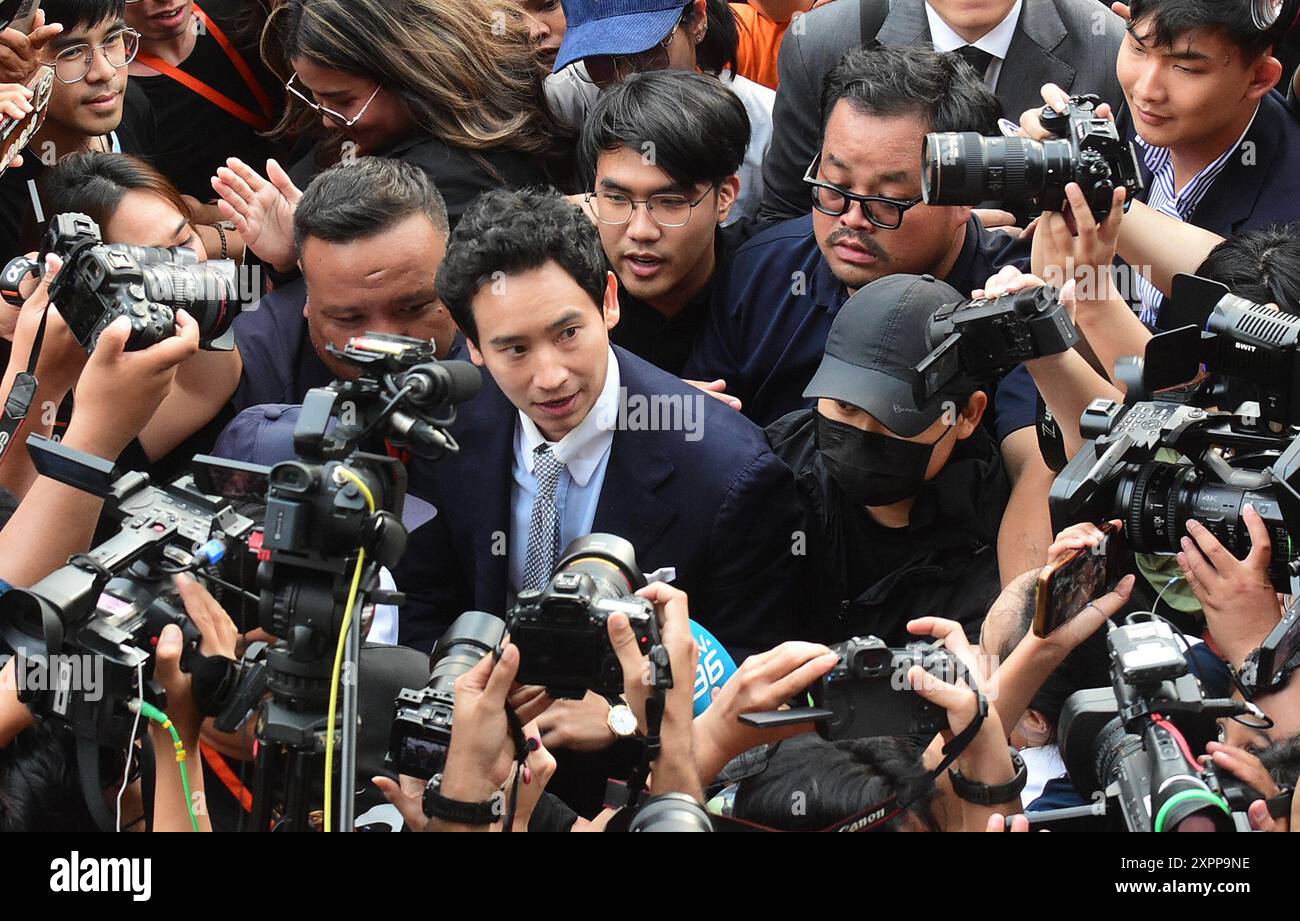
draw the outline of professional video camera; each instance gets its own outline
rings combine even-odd
[[[1189,519],[1197,520],[1240,559],[1250,550],[1250,537],[1241,519],[1242,506],[1250,502],[1268,527],[1272,549],[1270,575],[1278,591],[1291,591],[1300,549],[1290,535],[1300,527],[1300,446],[1295,437],[1300,414],[1300,319],[1231,296],[1223,286],[1190,276],[1178,276],[1164,322],[1199,321],[1155,336],[1148,344],[1144,364],[1123,364],[1118,370],[1127,383],[1129,404],[1095,400],[1082,415],[1081,432],[1090,439],[1057,476],[1049,498],[1055,530],[1086,520],[1122,519],[1129,546],[1137,553],[1177,553]],[[1177,393],[1162,393],[1156,401],[1144,401],[1149,392],[1194,378],[1202,363],[1210,376]],[[1245,388],[1253,398],[1230,412],[1209,409]],[[1187,457],[1187,461],[1161,457],[1161,449]]]
[[[1251,713],[1263,717],[1252,705],[1229,699],[1205,699],[1198,679],[1189,672],[1186,656],[1169,624],[1158,617],[1140,621],[1134,614],[1125,626],[1112,629],[1107,638],[1111,660],[1112,688],[1077,691],[1065,702],[1059,722],[1060,750],[1075,789],[1083,793],[1096,790],[1117,801],[1128,831],[1229,831],[1250,829],[1244,815],[1251,801],[1262,797],[1224,770],[1195,760],[1209,741],[1218,740],[1216,719]]]
[[[876,636],[857,637],[829,647],[840,656],[837,665],[809,689],[815,706],[741,715],[741,722],[759,728],[815,722],[822,737],[832,741],[883,736],[933,736],[948,725],[944,709],[924,699],[905,682],[910,667],[919,666],[931,675],[950,683],[969,674],[959,660],[938,643],[914,642],[900,648],[890,648]]]
[[[200,264],[194,251],[180,246],[168,249],[103,243],[99,226],[85,214],[67,213],[53,216],[38,261],[19,257],[8,264],[3,273],[0,291],[11,305],[22,307],[19,285],[24,278],[42,271],[45,253],[55,253],[64,265],[50,287],[49,300],[57,305],[61,317],[87,352],[92,352],[102,331],[121,315],[132,322],[126,350],[142,350],[175,334],[175,312],[183,308],[198,322],[202,347],[228,349],[232,343],[221,341],[240,311],[236,266],[232,260],[210,260]]]
[[[78,768],[86,790],[100,790],[98,747],[125,750],[136,718],[130,704],[141,697],[163,710],[167,706],[160,686],[153,680],[153,649],[167,624],[180,626],[184,643],[180,666],[193,675],[195,700],[204,715],[218,715],[233,701],[238,679],[234,661],[199,654],[200,633],[186,615],[173,583],[174,574],[185,572],[223,583],[221,565],[244,548],[256,525],[233,508],[230,500],[214,492],[210,484],[226,475],[245,476],[247,465],[230,465],[216,458],[195,457],[195,474],[182,476],[170,485],[153,486],[145,473],[118,475],[112,464],[34,434],[27,441],[36,468],[44,475],[105,499],[105,514],[122,523],[118,534],[47,576],[30,589],[13,588],[0,597],[0,635],[17,656],[19,669],[29,678],[19,686],[19,697],[35,714],[67,723],[78,739]],[[100,797],[87,794],[87,804],[102,829],[113,827]],[[102,662],[102,674],[90,666]]]
[[[1098,96],[1071,96],[1065,115],[1045,106],[1039,116],[1042,125],[1056,137],[1042,142],[1020,137],[984,137],[974,132],[929,133],[922,149],[922,195],[927,205],[975,205],[987,201],[1036,204],[1043,211],[1061,212],[1066,202],[1065,187],[1069,182],[1077,182],[1098,222],[1108,217],[1115,188],[1125,187],[1129,202],[1144,188],[1133,144],[1122,141],[1113,122],[1094,114],[1100,101]]]
[[[309,827],[302,758],[323,754],[333,728],[327,716],[338,645],[345,642],[345,662],[356,663],[360,646],[360,616],[353,616],[344,640],[345,620],[367,600],[401,602],[377,590],[380,566],[395,567],[405,549],[406,533],[400,522],[407,476],[399,459],[356,450],[369,439],[386,437],[420,455],[435,456],[458,449],[445,427],[454,420],[453,404],[472,398],[481,386],[481,373],[467,362],[437,362],[431,341],[370,332],[329,353],[358,369],[358,377],[308,391],[293,435],[298,460],[282,462],[270,470],[259,572],[261,626],[280,640],[265,653],[266,681],[271,692],[258,717],[258,736],[261,741],[251,828],[266,829],[276,811],[282,828],[300,830]],[[343,683],[341,776],[350,779],[356,766],[350,738],[356,723],[355,681]],[[351,782],[347,782],[337,827],[351,827]],[[270,786],[284,777],[282,809],[275,807]]]
[[[606,695],[621,694],[625,686],[622,668],[610,642],[606,624],[609,614],[617,612],[627,615],[642,653],[650,656],[651,683],[672,687],[668,661],[661,647],[658,626],[652,603],[634,593],[648,583],[637,566],[634,548],[624,539],[608,534],[592,534],[575,540],[567,547],[546,587],[522,591],[506,620],[512,643],[520,649],[520,665],[517,679],[521,684],[544,686],[552,697],[579,699],[589,690]]]
[[[455,681],[501,644],[507,625],[499,618],[483,612],[471,611],[458,617],[439,640],[430,657],[432,671],[427,685],[421,689],[403,689],[397,698],[389,748],[389,761],[397,773],[427,779],[442,772],[450,744],[453,722]]]
[[[1078,333],[1055,288],[1042,286],[995,298],[962,301],[941,308],[930,318],[927,343],[933,350],[916,368],[916,405],[924,405],[943,392],[960,376],[977,381],[996,373],[1009,370],[1024,361],[1069,351],[1078,340]]]

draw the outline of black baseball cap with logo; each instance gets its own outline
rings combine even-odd
[[[950,401],[962,406],[979,385],[961,374],[926,402],[917,404],[917,366],[933,351],[928,334],[929,320],[939,308],[966,300],[955,288],[930,276],[898,274],[879,279],[862,288],[845,302],[835,317],[820,366],[803,394],[805,398],[829,398],[862,408],[896,435],[909,438],[919,435],[939,419]]]

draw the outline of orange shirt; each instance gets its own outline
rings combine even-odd
[[[737,20],[739,37],[737,53],[738,74],[772,89],[776,89],[778,85],[778,56],[782,39],[790,23],[777,23],[764,16],[754,7],[746,3],[731,3],[730,6]]]

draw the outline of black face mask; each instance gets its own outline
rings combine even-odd
[[[919,494],[924,486],[926,474],[934,448],[946,435],[929,444],[907,441],[882,434],[865,431],[848,424],[827,418],[817,413],[817,441],[820,454],[830,475],[849,500],[856,504],[874,507],[887,506]]]

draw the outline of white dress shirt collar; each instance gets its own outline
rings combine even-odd
[[[973,43],[969,43],[949,27],[928,2],[923,5],[928,20],[932,44],[939,52],[950,52],[969,44],[990,54],[999,61],[1005,60],[1016,29],[1024,0],[1017,0],[1015,5],[999,24]]]
[[[534,450],[543,443],[550,443],[555,456],[566,468],[570,476],[578,486],[585,487],[612,444],[615,426],[619,417],[620,372],[616,356],[610,347],[604,385],[600,394],[585,418],[558,442],[549,442],[530,418],[523,411],[518,411],[519,431],[522,437],[523,460],[527,470],[532,473],[535,459]]]

